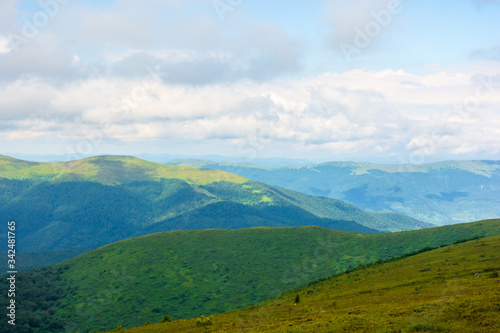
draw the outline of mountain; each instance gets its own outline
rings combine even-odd
[[[164,232],[121,241],[93,250],[56,266],[18,273],[19,291],[16,295],[16,301],[23,306],[18,310],[19,325],[38,325],[39,332],[85,332],[111,329],[119,325],[130,327],[140,325],[146,321],[157,322],[166,315],[176,319],[226,312],[254,304],[267,298],[318,279],[342,272],[362,264],[366,264],[412,252],[474,238],[500,234],[500,219],[396,233],[367,234],[341,231],[317,227],[259,228],[232,230],[201,230]],[[1,278],[0,288],[7,290],[7,279]],[[6,302],[6,294],[2,294],[2,302]]]
[[[440,225],[500,217],[500,161],[451,161],[420,165],[390,165],[348,162],[336,162],[299,166],[264,166],[245,164],[223,163],[198,160],[176,160],[167,163],[173,165],[191,165],[226,171],[258,181],[313,195],[325,196],[345,201],[364,209],[376,211],[390,211],[404,214],[419,220]]]
[[[15,220],[17,224],[18,250],[25,252],[71,249],[91,249],[123,239],[160,231],[214,228],[234,229],[261,226],[295,226],[314,225],[342,230],[361,232],[393,231],[429,227],[430,225],[405,216],[380,214],[365,211],[347,203],[323,197],[316,197],[249,180],[240,176],[217,170],[186,166],[169,166],[124,156],[103,156],[63,163],[42,163],[28,162],[3,156],[0,160],[0,220]],[[6,237],[2,237],[0,245],[5,248]]]
[[[150,154],[145,153],[130,155],[132,156],[149,161],[161,163],[166,161],[186,159],[213,160],[224,162],[233,162],[246,163],[250,161],[255,164],[262,165],[278,165],[307,164],[317,163],[321,161],[319,160],[280,158],[257,158],[249,159],[248,157],[236,156],[210,155],[194,155]],[[85,154],[71,155],[66,154],[62,155],[48,154],[31,154],[9,153],[4,154],[18,159],[37,162],[67,162],[69,158],[80,159],[93,157],[98,155],[89,155]]]
[[[499,289],[500,255],[500,235],[437,249],[387,262],[365,267],[312,283],[304,287],[292,290],[244,310],[214,316],[168,322],[125,330],[124,333],[185,332],[277,332],[422,332],[496,333],[500,331],[500,296]]]

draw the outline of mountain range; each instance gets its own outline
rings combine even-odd
[[[24,161],[2,156],[0,160],[0,220],[17,220],[19,252],[34,252],[71,249],[91,249],[123,239],[161,231],[215,228],[233,229],[263,226],[277,227],[313,225],[341,230],[371,233],[417,229],[433,226],[400,214],[367,212],[343,201],[308,195],[250,180],[241,176],[222,171],[198,167],[165,165],[124,156],[101,156],[63,163],[38,163]]]
[[[202,160],[185,159],[166,162],[171,165],[189,165],[221,170],[240,175],[258,181],[313,195],[325,196],[348,202],[366,210],[397,212],[430,223],[440,225],[472,221],[500,216],[500,161],[448,161],[421,165],[411,164],[391,165],[351,162],[332,162],[308,165],[286,166],[269,166],[208,161]]]
[[[498,245],[497,238],[484,238],[500,235],[500,219],[438,226],[396,212],[391,200],[405,204],[409,212],[422,202],[421,216],[433,210],[429,203],[444,201],[450,203],[460,202],[464,196],[447,194],[445,184],[453,180],[462,185],[485,183],[489,193],[496,193],[497,162],[465,162],[455,168],[447,164],[420,166],[418,170],[402,172],[401,167],[346,163],[330,163],[306,167],[269,167],[197,161],[173,161],[170,165],[151,162],[128,156],[100,156],[59,163],[41,163],[0,156],[0,220],[16,220],[16,268],[23,271],[16,274],[18,331],[31,333],[114,331],[141,325],[130,332],[265,331],[370,331],[375,326],[380,331],[393,326],[398,332],[445,331],[465,317],[481,320],[481,328],[493,332],[498,323],[492,317],[497,300],[479,295],[476,288],[489,292],[495,288],[482,280],[470,280],[472,269],[478,276],[499,274],[498,258],[491,253]],[[446,309],[439,317],[428,319],[435,310],[437,287],[449,279],[466,282],[469,292],[455,291],[461,298],[438,305]],[[373,204],[365,210],[319,192],[333,184],[343,184],[347,199]],[[277,183],[295,179],[295,186],[316,192],[312,195],[257,181],[263,174],[270,178],[265,181]],[[399,180],[399,200],[383,195],[388,186],[396,186],[392,177]],[[353,180],[380,191],[367,195],[352,188]],[[425,201],[417,196],[426,188],[441,189],[440,196],[427,193]],[[476,197],[478,209],[487,202],[493,205],[498,199]],[[448,245],[467,243],[449,256]],[[469,332],[479,331],[466,319],[465,325]],[[2,277],[0,287],[7,290],[9,281]],[[4,321],[0,326],[0,332],[11,332]],[[395,300],[393,305],[385,299],[385,293]],[[2,237],[0,245],[5,249],[7,237]],[[386,206],[380,211],[372,210],[382,203]],[[5,294],[0,297],[2,305],[8,300]],[[420,314],[425,315],[428,321],[422,323]],[[234,173],[218,169],[235,168]],[[262,316],[263,310],[273,316]]]

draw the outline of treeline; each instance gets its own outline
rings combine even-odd
[[[70,290],[65,290],[60,287],[60,276],[66,267],[61,267],[56,270],[51,267],[41,269],[25,272],[21,272],[16,275],[16,285],[15,298],[16,310],[15,327],[7,323],[7,320],[2,320],[0,328],[0,332],[33,333],[60,332],[64,331],[64,327],[58,313],[62,304],[61,301]],[[8,290],[8,284],[7,275],[0,278],[0,289],[3,291]],[[5,295],[1,298],[3,310],[7,306],[6,302],[9,301]]]

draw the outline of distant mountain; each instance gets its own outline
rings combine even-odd
[[[217,170],[186,166],[169,166],[124,156],[102,156],[64,163],[38,163],[19,160],[4,156],[0,158],[0,220],[15,220],[17,224],[18,250],[29,252],[77,248],[90,249],[123,239],[158,231],[203,229],[210,228],[236,229],[260,226],[296,226],[313,225],[348,231],[365,232],[395,231],[429,227],[430,225],[405,216],[393,214],[389,215],[367,212],[347,203],[323,197],[315,197],[249,180],[240,176]],[[1,244],[5,244],[7,238],[1,237]]]
[[[17,313],[19,326],[27,325],[35,328],[37,332],[83,332],[109,330],[120,325],[124,327],[139,326],[146,322],[157,323],[166,315],[176,319],[227,312],[248,306],[285,291],[357,266],[417,251],[474,238],[500,234],[500,219],[396,233],[368,234],[348,232],[315,227],[273,228],[258,228],[234,230],[201,230],[164,232],[121,241],[93,250],[56,266],[18,274],[19,292],[16,296],[16,302],[21,305]],[[348,280],[353,282],[383,273],[382,281],[398,281],[397,285],[412,287],[406,298],[414,296],[414,289],[422,283],[432,283],[438,291],[447,286],[443,280],[452,278],[447,273],[451,267],[460,272],[467,268],[467,276],[472,275],[479,264],[498,269],[497,252],[489,252],[493,248],[483,246],[480,239],[476,249],[464,258],[462,253],[450,252],[451,261],[447,263],[424,262],[420,269],[442,277],[428,279],[405,264],[396,265],[398,274],[408,268],[407,274],[413,274],[404,278],[399,275],[392,277],[386,268],[377,269],[368,275],[361,273]],[[305,300],[315,295],[325,304],[331,305],[342,294],[352,295],[337,301],[339,308],[348,308],[348,297],[360,297],[357,291],[371,289],[375,298],[386,301],[383,292],[391,292],[371,282],[359,282],[353,290],[344,285],[342,291],[337,290],[338,283],[321,293],[301,291],[299,296]],[[7,278],[0,278],[0,289],[7,290]],[[286,297],[282,303],[285,313],[290,305]],[[404,307],[413,305],[402,302],[393,307]],[[4,305],[7,295],[3,292],[0,300]],[[185,332],[197,332],[196,325]],[[159,331],[178,332],[175,328]],[[476,250],[480,250],[485,253],[482,258]],[[423,289],[423,297],[431,290]],[[461,266],[454,268],[456,261]],[[306,332],[317,332],[313,329]]]
[[[476,240],[470,241],[363,267],[294,289],[242,310],[213,316],[159,323],[122,331],[126,333],[143,333],[166,332],[187,333],[211,331],[216,332],[246,332],[265,333],[288,332],[440,332],[495,333],[500,332],[500,319],[498,315],[500,300],[498,291],[500,267],[500,235]]]
[[[253,164],[262,165],[280,165],[303,164],[308,164],[321,162],[318,160],[298,159],[280,158],[258,158],[250,159],[246,157],[236,156],[208,155],[200,156],[202,155],[158,154],[149,154],[147,153],[130,155],[138,158],[153,162],[163,163],[167,161],[186,159],[193,159],[214,160],[222,162],[229,162],[248,163],[250,160]],[[8,153],[4,155],[23,160],[37,162],[68,162],[69,160],[89,158],[97,156],[106,156],[104,155],[91,155],[79,154],[76,156],[65,154],[66,155],[44,154],[30,154]]]
[[[348,162],[333,162],[302,166],[267,166],[214,162],[198,160],[176,160],[167,163],[171,165],[190,165],[226,171],[251,179],[313,195],[325,196],[345,201],[367,210],[397,212],[424,221],[440,225],[500,217],[500,161],[452,161],[421,165],[389,165]]]

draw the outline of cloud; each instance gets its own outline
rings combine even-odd
[[[6,34],[11,32],[12,25],[18,6],[19,0],[2,0],[0,3],[0,33],[4,33]]]
[[[471,56],[473,59],[490,60],[500,61],[500,44],[492,47],[486,48],[478,49],[473,52],[472,52]]]
[[[10,41],[10,39],[4,36],[0,36],[0,55],[5,53],[9,53],[11,50],[10,45],[9,47]]]
[[[4,120],[0,131],[4,137],[28,139],[36,134],[36,141],[42,141],[55,138],[75,147],[83,140],[91,142],[99,137],[106,142],[129,144],[136,142],[193,142],[213,143],[225,148],[233,147],[233,151],[253,149],[270,149],[279,155],[282,148],[306,152],[372,154],[376,152],[387,154],[396,152],[406,159],[412,152],[420,152],[426,156],[477,153],[492,154],[498,151],[500,121],[496,120],[496,113],[500,104],[500,94],[488,93],[488,88],[478,79],[491,73],[500,74],[499,64],[484,63],[482,67],[464,68],[460,71],[444,68],[439,72],[422,75],[410,74],[403,71],[372,71],[354,70],[344,73],[330,73],[302,79],[263,81],[245,81],[196,86],[170,83],[157,79],[154,73],[139,77],[109,76],[55,84],[43,79],[23,79],[2,85],[0,91],[0,117]],[[493,89],[499,89],[497,79],[492,77]],[[477,105],[470,102],[480,97]]]
[[[16,79],[26,75],[51,77],[55,79],[84,79],[93,75],[104,75],[141,76],[147,66],[162,66],[165,82],[170,83],[195,85],[244,80],[267,80],[299,72],[305,48],[283,29],[271,23],[262,23],[242,17],[220,21],[213,9],[210,1],[152,1],[138,3],[131,1],[117,1],[108,7],[88,7],[75,3],[60,8],[57,15],[51,18],[47,24],[37,30],[36,36],[19,45],[19,52],[12,52],[5,35],[0,35],[0,77],[5,80]],[[10,30],[21,36],[23,27],[12,24]],[[34,16],[28,13],[27,17]]]
[[[120,0],[92,5],[74,1],[65,6],[24,45],[16,52],[6,38],[10,32],[22,33],[19,16],[31,17],[41,7],[24,5],[21,13],[18,1],[7,0],[0,6],[0,60],[0,133],[10,143],[3,149],[30,149],[35,146],[77,146],[82,142],[90,142],[92,147],[126,147],[133,143],[143,143],[139,148],[172,144],[229,151],[270,150],[277,155],[315,152],[319,154],[356,152],[360,155],[377,153],[406,155],[415,151],[423,151],[427,154],[489,154],[495,151],[500,135],[495,113],[500,105],[497,94],[486,100],[480,100],[474,112],[449,113],[455,105],[462,105],[466,97],[474,97],[480,75],[500,74],[497,48],[478,50],[473,54],[474,63],[454,67],[436,65],[424,68],[426,74],[413,74],[403,70],[376,70],[354,69],[349,71],[306,75],[304,69],[320,65],[303,62],[323,57],[308,38],[280,21],[270,22],[251,16],[251,5],[238,7],[221,21],[209,0]],[[325,15],[330,29],[329,45],[341,52],[341,43],[348,43],[362,52],[377,48],[384,35],[398,25],[398,14],[391,13],[390,0],[325,1]],[[359,34],[367,34],[369,41],[361,47]]]
[[[53,34],[41,33],[36,38],[19,48],[19,52],[11,51],[0,55],[0,81],[11,80],[15,80],[24,76],[62,78],[70,78],[76,76],[77,70],[73,65],[73,56],[61,43],[60,39]]]
[[[332,0],[328,0],[326,4],[327,23],[331,26],[332,31],[329,37],[329,44],[336,50],[346,52],[346,48],[350,47],[356,49],[356,53],[366,50],[372,49],[384,31],[392,25],[394,27],[397,16],[402,9],[402,5],[399,1],[389,0],[356,0],[352,1]]]

